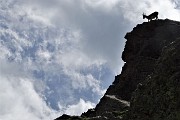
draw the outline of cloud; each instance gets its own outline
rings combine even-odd
[[[19,11],[19,3],[14,4],[10,6],[11,3],[10,0],[6,3],[5,1],[1,6],[9,6],[11,7],[7,8],[0,13],[0,19],[5,21],[0,24],[1,32],[0,30],[1,41],[0,43],[2,55],[0,61],[3,64],[1,72],[6,74],[1,75],[3,79],[1,82],[6,81],[9,86],[4,86],[6,89],[13,88],[6,92],[12,93],[0,97],[1,100],[7,101],[11,101],[12,94],[16,95],[13,99],[17,98],[17,104],[4,104],[4,108],[2,111],[3,119],[8,119],[10,115],[15,119],[20,119],[22,113],[27,115],[22,119],[49,119],[48,114],[57,115],[56,112],[60,115],[63,111],[58,106],[58,102],[66,106],[71,105],[78,102],[80,97],[85,101],[91,101],[92,103],[96,103],[104,92],[104,88],[100,81],[103,80],[99,76],[102,67],[109,69],[104,67],[105,63],[103,59],[89,58],[80,48],[80,31],[76,30],[76,31],[69,29],[71,28],[63,27],[59,28],[38,19],[32,18],[32,16],[39,16],[45,19],[40,13],[33,9],[22,6],[24,13]],[[12,110],[9,114],[3,111],[11,106]],[[16,83],[18,87],[11,87]],[[8,76],[9,73],[13,76]],[[31,96],[29,98],[25,95]]]
[[[109,66],[114,72],[119,71],[120,67],[116,64],[120,63],[121,52],[117,52],[123,50],[124,43],[124,39],[121,38],[121,36],[124,36],[126,31],[127,31],[125,25],[127,24],[125,20],[123,19],[122,15],[115,6],[117,2],[117,0],[111,1],[111,2],[99,1],[98,2],[92,1],[85,1],[81,0],[77,1],[58,1],[56,0],[50,4],[48,0],[43,1],[39,0],[38,2],[33,1],[29,1],[30,4],[33,10],[34,6],[35,8],[34,13],[39,10],[41,14],[46,13],[46,11],[53,13],[55,13],[53,15],[47,16],[51,22],[53,24],[58,27],[60,27],[65,26],[69,28],[73,31],[79,31],[80,35],[79,42],[78,41],[79,50],[84,52],[83,53],[83,54],[88,55],[89,59],[95,60],[100,59],[106,60]],[[105,2],[105,6],[104,8],[103,3]],[[57,4],[52,4],[55,2]],[[121,61],[121,65],[123,64]]]
[[[90,102],[91,101],[84,101],[84,100],[80,98],[79,102],[76,104],[72,105],[68,105],[65,111],[66,114],[71,115],[81,115],[82,113],[87,111],[88,109],[96,107],[95,106],[95,104]]]
[[[126,30],[124,26],[126,23],[121,16],[121,12],[119,15],[116,9],[111,9],[107,10],[105,6],[104,8],[101,3],[90,3],[86,1],[81,1],[81,0],[77,2],[72,2],[69,4],[61,1],[60,6],[59,14],[57,14],[57,17],[52,19],[52,21],[56,23],[54,24],[60,25],[63,23],[68,26],[69,26],[74,30],[79,30],[81,33],[81,38],[79,43],[80,45],[81,51],[91,59],[102,59],[107,61],[107,63],[112,70],[117,71],[119,70],[119,66],[116,65],[120,63],[120,57],[121,53],[117,51],[122,51],[124,45],[124,41],[119,37],[124,35]],[[125,29],[120,29],[123,27]]]
[[[34,89],[33,81],[27,73],[23,72],[23,70],[19,64],[13,63],[9,63],[2,60],[1,59],[0,76],[0,119],[5,120],[21,120],[19,119],[28,120],[32,119],[34,120],[45,119],[43,120],[53,119],[54,115],[55,115],[55,111],[52,110]]]
[[[69,0],[8,0],[2,2],[0,5],[0,18],[1,22],[0,27],[0,50],[1,54],[0,59],[1,66],[0,67],[0,109],[0,119],[9,119],[18,120],[22,118],[25,120],[34,119],[32,120],[47,119],[52,119],[53,116],[61,115],[63,113],[74,114],[78,115],[80,114],[89,108],[94,107],[105,90],[114,79],[114,74],[119,74],[121,68],[123,64],[120,57],[124,47],[125,41],[124,37],[125,33],[131,30],[137,24],[147,20],[142,20],[142,12],[149,14],[155,10],[159,11],[160,15],[159,18],[169,18],[177,20],[180,20],[179,14],[178,1],[162,0],[141,0],[137,1],[127,0],[113,0],[109,1],[105,0],[79,0],[75,1]]]
[[[120,73],[119,72],[123,64],[121,60],[121,53],[123,49],[125,41],[123,37],[125,36],[126,32],[132,29],[136,24],[144,21],[142,18],[142,14],[144,11],[147,15],[155,11],[159,11],[159,18],[161,19],[170,18],[168,19],[180,20],[179,10],[176,7],[178,3],[177,1],[167,0],[162,1],[160,0],[156,1],[152,0],[141,0],[137,1],[127,0],[114,0],[110,1],[100,0],[95,1],[83,0],[73,1],[69,0],[63,1],[65,0],[54,0],[53,2],[48,0],[37,0],[39,1],[32,0],[28,0],[25,4],[35,9],[34,12],[39,11],[44,18],[49,19],[50,22],[56,26],[60,27],[64,26],[68,27],[73,31],[80,31],[79,49],[81,51],[91,59],[102,59],[107,61],[107,65],[116,73]],[[47,14],[51,12],[51,15]]]

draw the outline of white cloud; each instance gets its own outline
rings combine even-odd
[[[52,57],[50,52],[49,51],[45,51],[41,49],[40,48],[37,52],[37,57],[40,57],[38,58],[42,60],[40,61],[47,61],[48,62],[51,58]]]
[[[67,70],[65,73],[69,76],[72,81],[72,86],[74,89],[83,90],[88,90],[86,89],[92,90],[92,92],[100,95],[101,97],[105,92],[103,91],[106,91],[102,89],[100,85],[100,80],[95,79],[91,74],[84,75],[79,73],[79,72],[74,71],[70,70]]]
[[[117,51],[122,51],[123,49],[124,44],[124,40],[121,41],[121,36],[125,35],[126,28],[124,27],[125,21],[123,21],[122,15],[115,6],[118,1],[116,0],[109,2],[103,0],[99,1],[90,1],[86,0],[86,1],[81,0],[77,1],[60,1],[54,0],[51,4],[49,0],[42,1],[40,0],[36,2],[34,1],[29,1],[28,6],[32,7],[36,6],[34,12],[35,14],[38,8],[38,10],[42,13],[46,13],[46,11],[53,13],[55,14],[53,15],[48,16],[48,13],[46,19],[50,20],[53,25],[60,27],[65,26],[70,28],[73,31],[79,31],[79,40],[78,45],[81,52],[89,57],[89,59],[94,60],[101,59],[109,61],[107,63],[115,73],[117,71],[119,72],[120,67],[118,65],[121,58],[121,52],[118,53]],[[121,29],[122,26],[125,29]],[[52,4],[55,3],[57,4]],[[55,11],[57,12],[52,12]],[[122,66],[122,61],[121,64]]]
[[[130,30],[137,24],[147,20],[142,20],[142,14],[144,11],[147,15],[155,11],[159,11],[159,18],[161,19],[170,18],[168,19],[180,20],[180,16],[179,11],[176,7],[177,1],[165,0],[164,1],[160,0],[141,0],[137,1],[127,0],[113,0],[109,1],[103,0],[80,0],[76,1],[66,0],[67,1],[61,0],[54,0],[53,2],[48,0],[37,0],[39,1],[32,0],[28,0],[28,6],[34,7],[43,13],[53,13],[50,15],[46,14],[47,18],[53,24],[60,27],[63,26],[69,27],[73,31],[80,31],[80,36],[81,36],[79,41],[80,51],[84,51],[82,53],[86,55],[91,59],[104,59],[112,70],[116,73],[119,73],[123,63],[120,59],[121,59],[121,53],[123,50],[125,40],[123,38],[128,30]]]
[[[16,119],[20,119],[22,114],[28,114],[22,119],[49,119],[48,114],[52,114],[52,117],[57,112],[61,114],[64,111],[60,109],[60,113],[57,104],[59,102],[66,106],[74,103],[78,101],[80,97],[86,100],[90,99],[92,103],[97,101],[104,91],[104,88],[100,85],[100,81],[99,77],[95,77],[100,72],[100,68],[105,64],[104,60],[94,58],[90,58],[85,54],[81,50],[81,45],[79,44],[81,39],[80,31],[76,30],[72,30],[66,27],[62,28],[58,28],[38,19],[32,19],[31,16],[33,14],[41,17],[41,14],[35,12],[39,10],[34,10],[34,14],[31,8],[22,7],[25,13],[19,13],[20,8],[18,8],[18,4],[14,4],[14,5],[2,12],[0,15],[4,17],[5,20],[3,24],[0,24],[1,31],[0,32],[1,40],[0,44],[2,53],[3,54],[2,59],[7,62],[0,61],[5,66],[1,66],[2,78],[1,82],[7,81],[8,84],[10,84],[10,90],[5,92],[11,93],[0,97],[3,102],[7,101],[11,101],[12,94],[15,94],[12,98],[17,100],[17,104],[8,103],[3,105],[4,109],[2,111],[3,119],[12,119],[8,117],[11,116]],[[5,109],[10,107],[11,105],[12,111],[8,113],[4,112]],[[78,86],[84,84],[82,83],[86,83],[84,87]],[[4,6],[10,6],[6,3],[5,1]],[[89,68],[93,65],[95,69]],[[80,79],[76,79],[78,74]],[[14,87],[16,82],[18,87]],[[3,87],[8,88],[8,85]],[[5,19],[10,19],[10,23],[8,20]],[[79,85],[75,84],[79,82]],[[27,11],[30,9],[31,12]],[[92,98],[87,98],[92,96]],[[22,70],[17,69],[21,68]]]
[[[67,0],[2,0],[0,6],[0,50],[1,54],[0,59],[1,64],[0,69],[0,109],[0,119],[17,120],[21,119],[25,120],[34,119],[32,120],[47,119],[52,119],[52,116],[57,116],[56,112],[60,114],[65,113],[78,115],[80,114],[89,108],[94,107],[101,95],[105,92],[104,88],[104,84],[111,83],[114,79],[112,72],[119,74],[121,68],[123,63],[120,59],[125,42],[124,37],[125,33],[131,30],[137,24],[147,20],[142,20],[142,13],[144,12],[148,14],[156,10],[160,13],[159,18],[169,18],[177,20],[180,20],[180,16],[178,6],[178,1],[162,0],[141,0],[137,1],[129,0],[113,0],[109,1],[105,0],[76,0],[78,1]],[[58,103],[61,103],[62,107],[58,108]]]
[[[80,98],[79,102],[76,104],[67,106],[66,110],[65,111],[66,114],[73,115],[81,115],[82,113],[87,111],[88,109],[96,107],[95,106],[95,104],[90,102],[91,101],[84,101],[84,100]]]
[[[35,90],[34,87],[33,82],[28,74],[24,72],[20,65],[15,63],[9,63],[2,60],[1,59],[0,76],[0,119],[3,120],[22,120],[20,119],[27,120],[31,120],[29,119],[38,120],[42,119],[44,120],[53,119],[54,116],[55,118],[55,111],[52,110],[40,96]]]

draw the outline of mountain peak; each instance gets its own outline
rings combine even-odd
[[[126,43],[124,50],[122,54],[122,58],[125,63],[122,69],[121,74],[116,76],[114,81],[112,85],[110,85],[107,91],[95,108],[88,111],[82,114],[78,119],[82,119],[86,118],[94,120],[102,120],[107,119],[116,120],[156,120],[165,120],[180,119],[180,88],[180,84],[179,80],[180,76],[179,72],[180,70],[180,51],[179,47],[180,43],[180,22],[164,19],[166,20],[154,20],[149,22],[145,22],[134,27],[133,30],[125,35]],[[62,120],[62,116],[55,120]],[[72,117],[68,117],[69,120]]]

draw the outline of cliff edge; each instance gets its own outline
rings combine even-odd
[[[91,109],[84,113],[80,116],[72,116],[64,115],[56,119],[57,120],[83,119],[94,120],[103,120],[107,119],[112,120],[180,120],[180,46],[180,22],[164,19],[166,20],[156,20],[149,22],[144,22],[143,24],[139,24],[130,32],[125,35],[126,43],[124,50],[122,54],[122,58],[125,63],[122,69],[121,74],[116,76],[114,81],[100,101],[94,109]]]

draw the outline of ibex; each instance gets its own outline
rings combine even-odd
[[[148,22],[152,20],[153,19],[158,19],[158,12],[153,12],[152,14],[148,15],[148,16],[143,13],[143,19],[147,18],[148,20]]]

